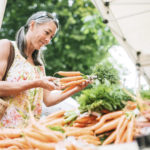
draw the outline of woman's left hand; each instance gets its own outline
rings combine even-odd
[[[81,84],[77,86],[79,91],[82,90],[90,84],[93,82],[90,80],[86,80],[86,81],[81,83]]]

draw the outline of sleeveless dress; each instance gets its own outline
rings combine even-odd
[[[3,98],[9,103],[9,105],[5,113],[0,122],[0,126],[2,127],[13,128],[21,128],[27,125],[28,124],[29,116],[29,104],[30,104],[32,112],[33,112],[35,118],[39,119],[42,111],[43,91],[43,89],[41,88],[33,88],[31,89],[30,89],[20,93],[19,95],[7,97]],[[33,80],[41,78],[45,74],[44,71],[44,67],[42,66],[34,66],[27,61],[20,53],[17,47],[16,42],[12,42],[15,52],[15,57],[12,65],[9,71],[8,72],[6,79],[6,81],[14,82],[18,82],[28,80]]]

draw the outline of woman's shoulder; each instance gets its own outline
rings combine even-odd
[[[1,39],[0,42],[0,44],[6,45],[10,45],[10,40],[6,39]]]
[[[0,42],[0,55],[4,56],[8,56],[10,51],[10,47],[11,43],[10,40],[6,39],[1,39]]]

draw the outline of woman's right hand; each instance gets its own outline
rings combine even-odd
[[[39,87],[52,91],[50,90],[60,90],[61,88],[59,85],[55,84],[54,80],[57,80],[57,78],[49,76],[48,76],[41,78],[39,83]]]

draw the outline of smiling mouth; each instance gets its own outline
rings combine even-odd
[[[45,45],[44,42],[40,41],[40,45],[43,46]]]

